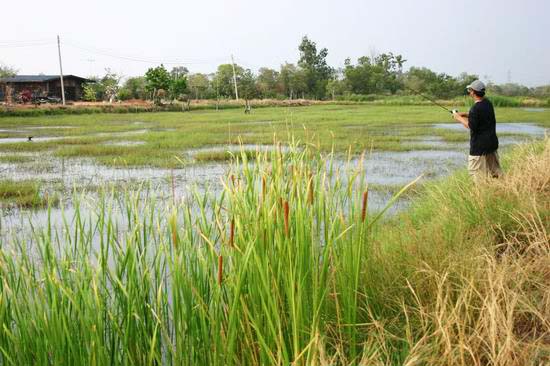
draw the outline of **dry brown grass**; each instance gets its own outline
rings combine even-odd
[[[494,246],[471,251],[473,257],[449,262],[446,267],[435,269],[428,265],[418,270],[425,285],[408,284],[416,304],[403,306],[403,311],[412,321],[408,322],[408,334],[422,335],[417,339],[409,337],[410,352],[404,364],[409,365],[546,365],[550,364],[550,200],[550,140],[546,139],[542,153],[537,153],[533,147],[526,147],[516,154],[515,162],[508,173],[503,179],[484,182],[479,188],[473,190],[480,207],[491,207],[492,200],[504,200],[513,203],[513,207],[502,215],[512,222],[505,225],[496,222],[490,229],[495,232]]]
[[[478,187],[460,189],[460,197],[473,203],[469,207],[481,212],[479,222],[473,226],[464,224],[463,211],[449,207],[439,207],[440,216],[450,216],[463,233],[444,234],[445,219],[434,218],[435,223],[402,225],[401,232],[389,237],[401,245],[408,256],[406,260],[390,251],[378,250],[370,253],[378,258],[372,262],[377,271],[388,271],[379,275],[381,297],[387,301],[385,306],[398,308],[394,316],[373,315],[368,300],[365,307],[368,320],[361,324],[365,335],[362,358],[358,360],[345,359],[343,351],[326,352],[319,346],[319,365],[352,364],[375,366],[381,365],[532,366],[550,365],[550,139],[546,139],[542,146],[526,146],[516,153],[504,179],[483,181]],[[445,241],[459,240],[455,247]]]

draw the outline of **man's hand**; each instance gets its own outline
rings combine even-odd
[[[469,129],[468,118],[467,119],[468,114],[466,113],[459,113],[458,111],[454,110],[452,115],[455,120],[460,123],[466,128]]]

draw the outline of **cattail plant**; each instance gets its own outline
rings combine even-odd
[[[230,230],[229,245],[230,247],[234,247],[234,243],[235,225],[235,220],[233,217],[230,221]]]
[[[223,256],[220,254],[218,257],[218,265],[217,278],[217,282],[220,287],[222,285],[223,277]]]
[[[175,183],[175,181],[174,171],[172,168],[171,170],[171,185],[172,197],[173,203],[175,206],[176,202]]]
[[[368,199],[368,189],[364,191],[362,197],[362,201],[361,220],[364,223],[367,215]]]
[[[288,237],[289,235],[289,205],[288,201],[285,200],[283,204],[284,218],[284,231],[286,236]]]
[[[314,198],[314,186],[313,177],[311,173],[310,172],[308,181],[307,198],[308,196],[307,202],[311,205],[313,204]]]

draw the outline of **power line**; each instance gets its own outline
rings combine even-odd
[[[123,60],[128,61],[145,63],[152,64],[180,65],[206,64],[211,62],[214,60],[196,59],[175,59],[171,60],[163,59],[154,59],[136,56],[132,56],[117,54],[111,51],[85,46],[83,46],[72,41],[64,41],[63,43],[67,45],[72,48],[78,49],[90,53],[100,55]]]
[[[13,44],[32,43],[51,42],[52,42],[52,39],[48,38],[42,38],[44,39],[25,40],[0,40],[0,44]]]
[[[53,41],[49,41],[47,42],[35,42],[12,44],[4,43],[0,43],[0,48],[17,48],[32,47],[36,47],[48,45],[53,45],[56,43]]]

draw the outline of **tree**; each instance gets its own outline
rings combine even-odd
[[[174,79],[186,78],[189,73],[189,71],[186,67],[180,66],[176,66],[178,67],[173,67],[170,73],[171,78]]]
[[[401,88],[402,78],[402,71],[405,61],[401,55],[394,55],[392,52],[375,55],[373,57],[363,56],[358,59],[357,65],[353,65],[349,59],[345,60],[344,74],[346,83],[348,84],[352,93],[359,94],[389,93],[394,94]]]
[[[488,88],[492,93],[507,96],[526,96],[531,94],[531,90],[526,86],[515,83],[506,83],[504,84],[498,84],[500,85],[492,84],[488,84]]]
[[[280,87],[285,95],[289,97],[289,99],[293,99],[301,97],[304,97],[304,94],[307,90],[307,83],[306,78],[305,71],[298,68],[293,64],[286,63],[283,65],[281,65],[279,76],[279,83]]]
[[[533,96],[538,97],[550,97],[550,85],[543,85],[541,86],[535,87],[532,91]],[[550,103],[550,100],[547,102]]]
[[[213,81],[217,87],[219,92],[219,95],[228,98],[234,98],[235,96],[233,76],[233,68],[232,64],[223,64],[219,65]],[[235,71],[237,82],[237,86],[244,73],[244,69],[239,65],[235,65]]]
[[[171,76],[162,64],[155,68],[149,68],[145,74],[146,86],[145,84],[146,89],[150,94],[153,100],[156,100],[158,103],[157,96],[158,98],[157,92],[162,89],[164,92],[170,88],[171,80]]]
[[[11,77],[12,77],[16,75],[18,70],[17,70],[14,68],[0,63],[0,78]]]
[[[239,96],[246,100],[249,100],[258,97],[256,86],[256,80],[254,75],[250,69],[245,69],[242,73],[238,79],[237,82],[239,92]]]
[[[88,101],[93,102],[97,100],[97,94],[95,89],[92,83],[88,83],[83,86],[83,97],[82,97],[84,101]]]
[[[188,80],[188,86],[193,94],[195,99],[200,99],[204,97],[210,85],[210,81],[207,75],[199,73],[189,75]]]
[[[171,69],[170,76],[170,84],[169,91],[171,99],[178,99],[187,98],[188,89],[187,84],[187,77],[189,70],[185,67],[175,67]]]
[[[171,79],[169,91],[171,99],[176,99],[187,98],[187,95],[186,97],[188,91],[187,86],[187,79],[185,77],[181,77],[177,78]]]
[[[126,80],[119,94],[123,93],[128,96],[128,99],[146,99],[147,94],[146,87],[146,81],[145,77],[131,77]]]
[[[261,98],[275,98],[280,91],[278,87],[278,81],[279,73],[275,70],[268,68],[260,68],[258,72],[258,76],[256,80],[256,87]]]
[[[95,82],[85,84],[84,89],[84,93],[83,98],[88,101],[103,100],[108,100],[111,102],[114,100],[118,93],[121,76],[113,72],[107,68],[103,77],[91,77],[90,79]]]
[[[306,36],[304,36],[300,45],[299,44],[300,57],[298,64],[300,68],[304,70],[308,94],[315,98],[320,99],[324,98],[326,91],[326,85],[332,73],[332,68],[327,64],[326,59],[328,53],[328,49],[324,48],[317,52],[317,48],[316,43],[312,41]]]
[[[425,67],[419,68],[415,67],[411,67],[409,71],[404,76],[404,84],[406,88],[431,95],[438,98],[450,98],[461,95],[463,94],[466,87],[470,82],[478,78],[477,75],[472,75],[463,73],[458,79],[444,73],[437,73]]]
[[[336,72],[335,72],[332,79],[328,81],[327,86],[327,94],[330,95],[331,99],[334,100],[337,98],[335,97],[346,94],[350,92],[349,86],[343,76],[343,71],[344,70],[340,69]]]

